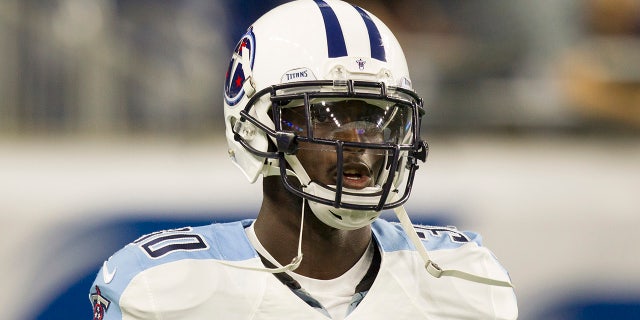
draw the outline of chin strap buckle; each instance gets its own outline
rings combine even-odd
[[[437,264],[430,260],[428,260],[425,266],[425,267],[429,274],[430,274],[436,278],[440,278],[442,276],[443,270]]]

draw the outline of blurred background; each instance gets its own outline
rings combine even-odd
[[[510,272],[518,294],[521,319],[640,319],[640,46],[640,0],[411,0],[377,1],[352,1],[383,19],[396,34],[407,56],[416,90],[424,97],[428,112],[422,130],[432,149],[428,160],[418,172],[413,195],[406,207],[416,223],[442,223],[477,231]],[[0,0],[0,295],[0,319],[90,319],[89,287],[104,259],[119,248],[143,234],[160,229],[255,217],[260,204],[260,184],[250,185],[226,158],[222,100],[223,75],[235,43],[253,20],[282,1],[239,0]]]

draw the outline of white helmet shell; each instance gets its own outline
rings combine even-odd
[[[279,165],[279,161],[267,156],[270,151],[270,145],[276,144],[275,137],[268,134],[267,130],[277,130],[271,115],[273,93],[259,95],[275,85],[300,83],[325,80],[336,81],[365,81],[382,84],[385,88],[398,88],[411,91],[411,83],[405,58],[399,43],[388,27],[372,14],[356,6],[337,0],[299,0],[284,4],[268,12],[256,21],[238,43],[232,56],[226,76],[224,90],[224,117],[230,158],[239,167],[250,182],[255,182],[260,175],[281,174],[272,167]],[[346,225],[326,223],[335,216],[321,218],[325,223],[343,229],[361,227],[371,222],[380,212],[364,215],[362,219]],[[243,121],[248,117],[252,117],[264,127],[257,126],[255,122]],[[419,117],[416,117],[413,130],[419,131]],[[416,134],[413,141],[418,148],[422,146]],[[416,96],[415,105],[422,110],[421,100]],[[299,175],[307,175],[299,169],[293,169]],[[337,209],[342,207],[338,202],[332,205]],[[356,206],[347,212],[360,210]],[[402,168],[407,161],[405,156]]]

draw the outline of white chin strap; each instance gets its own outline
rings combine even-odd
[[[425,263],[425,267],[428,273],[437,279],[443,276],[454,277],[473,282],[489,285],[503,287],[514,287],[510,282],[479,276],[458,270],[448,269],[443,269],[436,264],[430,257],[427,251],[415,230],[403,205],[394,209],[394,211],[401,224],[401,225]],[[299,239],[297,256],[293,259],[291,263],[285,266],[277,268],[256,268],[236,265],[221,261],[223,264],[244,269],[276,273],[293,270],[297,268],[301,262],[303,256],[301,250],[302,235],[304,219],[304,214],[306,199],[303,198],[302,212]],[[310,179],[303,168],[296,156],[288,156],[287,159],[294,171],[287,169],[287,173],[297,177],[303,185],[309,186]],[[263,173],[265,176],[272,175],[280,175],[279,168],[276,166],[267,165]],[[326,224],[333,226],[332,221],[326,221],[320,215],[314,211],[314,214]],[[332,208],[334,207],[318,204],[317,205],[321,206],[317,211],[328,210],[323,207]],[[315,202],[311,202],[310,206],[313,210]],[[342,227],[339,229],[351,229]],[[370,223],[372,221],[368,221],[365,225]],[[317,189],[325,189],[321,187]],[[312,183],[311,185],[317,185]]]
[[[280,273],[288,271],[292,271],[298,268],[303,259],[303,255],[301,250],[302,244],[302,239],[304,222],[305,210],[306,199],[303,198],[301,218],[299,235],[297,253],[296,257],[294,257],[290,263],[284,266],[274,268],[260,267],[253,267],[241,265],[224,261],[217,261],[223,264],[232,267],[247,270],[258,271],[262,272],[275,273]],[[276,263],[278,261],[273,261]]]
[[[412,223],[409,218],[407,213],[403,206],[400,206],[394,209],[394,210],[402,226],[424,261],[427,272],[436,278],[444,276],[456,277],[465,280],[483,284],[504,287],[513,287],[513,285],[509,282],[484,277],[457,270],[444,270],[432,261],[427,251],[415,230]]]

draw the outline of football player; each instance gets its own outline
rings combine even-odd
[[[384,23],[364,9],[339,0],[298,0],[279,6],[258,19],[238,42],[228,66],[224,89],[224,114],[229,157],[252,184],[262,177],[263,201],[256,219],[163,231],[143,236],[113,255],[102,267],[89,293],[96,319],[494,319],[516,319],[518,309],[508,275],[487,248],[482,247],[478,235],[451,228],[412,226],[403,207],[409,196],[418,165],[426,160],[428,147],[418,132],[424,112],[422,99],[413,91],[405,58],[397,40]],[[390,223],[378,217],[383,210],[394,210],[401,223]]]

